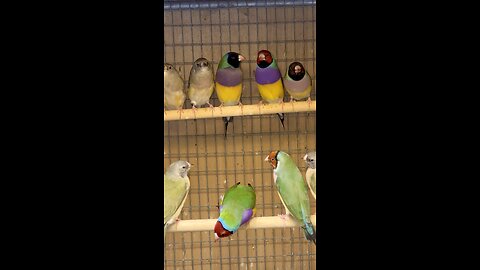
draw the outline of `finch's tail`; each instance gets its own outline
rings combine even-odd
[[[280,120],[283,127],[284,128],[285,128],[284,124],[285,114],[281,113],[276,114],[278,115]]]
[[[307,240],[312,241],[316,246],[316,232],[314,228],[312,223],[310,222],[305,223],[305,226],[301,227],[304,229],[305,236]]]
[[[225,130],[224,137],[226,138],[227,133],[228,123],[233,121],[233,117],[222,117],[223,120],[225,125]]]

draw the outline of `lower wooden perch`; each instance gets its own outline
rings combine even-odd
[[[272,216],[270,217],[255,217],[245,226],[240,228],[247,229],[277,228],[297,227],[301,225],[295,221],[292,217],[288,216],[284,220],[279,216]],[[182,232],[205,231],[213,231],[217,219],[199,219],[195,220],[180,220],[175,223],[170,225],[167,229],[168,232]],[[316,226],[316,215],[312,215],[311,220],[313,225]]]
[[[193,109],[175,110],[168,110],[164,112],[164,121],[180,120],[193,119],[214,118],[233,116],[256,115],[284,113],[307,112],[312,111],[316,111],[316,101],[314,100],[309,103],[307,101],[289,102],[285,102],[282,104],[252,104],[254,105],[233,106],[198,108],[194,111]]]

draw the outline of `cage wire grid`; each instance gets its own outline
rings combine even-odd
[[[274,186],[271,167],[263,160],[271,150],[283,150],[290,154],[304,175],[306,166],[302,158],[306,152],[316,149],[315,133],[316,135],[315,112],[302,113],[290,113],[285,115],[285,130],[276,115],[237,116],[229,126],[226,140],[224,136],[224,125],[221,118],[174,121],[164,122],[164,172],[168,165],[177,160],[187,160],[194,165],[189,173],[191,185],[189,194],[179,219],[217,219],[219,214],[217,206],[221,195],[236,182],[251,183],[255,188],[257,199],[257,217],[278,215],[286,213]],[[254,75],[257,51],[267,49],[274,55],[283,76],[290,62],[301,61],[312,78],[313,87],[311,98],[316,99],[316,26],[315,1],[164,1],[164,62],[173,64],[183,77],[186,88],[192,62],[203,56],[213,63],[215,72],[222,55],[229,51],[235,51],[245,56],[246,60],[241,63],[244,88],[241,99],[243,104],[257,104],[261,99],[255,84]],[[164,269],[316,269],[316,247],[305,239],[302,228],[240,229],[230,237],[214,241],[213,230],[200,232],[168,232],[166,239]],[[316,202],[309,192],[312,214],[316,213]],[[210,102],[215,106],[221,105],[214,91]],[[188,97],[183,108],[191,108]],[[284,100],[288,102],[289,97],[287,93]]]

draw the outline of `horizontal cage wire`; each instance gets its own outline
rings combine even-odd
[[[290,154],[303,174],[307,171],[303,156],[309,151],[316,150],[316,111],[307,112],[289,113],[285,114],[285,130],[281,125],[277,115],[273,114],[238,116],[229,124],[226,139],[224,135],[224,124],[221,118],[213,118],[164,122],[164,171],[173,161],[184,160],[194,164],[189,173],[191,187],[179,220],[215,219],[219,217],[218,203],[221,195],[236,182],[250,183],[256,188],[256,217],[270,217],[286,213],[274,186],[271,166],[263,160],[273,150],[282,150]],[[316,1],[164,1],[164,62],[172,64],[180,73],[187,85],[190,70],[194,61],[203,56],[213,63],[215,72],[221,58],[226,52],[235,51],[245,56],[246,60],[241,63],[244,88],[241,99],[242,104],[256,104],[261,100],[254,78],[257,51],[268,48],[277,62],[283,76],[289,64],[294,61],[302,62],[312,78],[312,100],[316,100]],[[231,236],[215,241],[213,227],[209,231],[179,232],[168,232],[166,237],[164,269],[316,269],[316,246],[305,239],[303,231],[300,227],[289,228],[246,229],[242,227]],[[316,202],[309,192],[312,216],[316,214]],[[214,91],[210,101],[215,107],[221,105]],[[188,97],[183,108],[192,109]],[[289,97],[286,93],[285,100],[287,107]]]

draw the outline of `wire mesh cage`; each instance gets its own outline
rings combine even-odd
[[[236,182],[251,183],[255,188],[257,197],[255,217],[266,217],[284,214],[285,210],[274,186],[271,167],[264,160],[271,150],[282,150],[290,154],[304,175],[307,166],[302,158],[308,152],[316,149],[315,111],[311,111],[285,114],[285,129],[275,114],[261,114],[235,117],[224,138],[224,124],[221,118],[195,119],[164,122],[164,172],[169,164],[178,160],[186,160],[194,165],[190,171],[190,190],[179,219],[184,220],[216,219],[219,215],[218,205],[220,196]],[[316,26],[315,1],[258,1],[164,1],[164,62],[172,64],[179,71],[187,85],[190,69],[197,58],[204,57],[213,63],[215,70],[221,58],[226,52],[237,51],[247,58],[242,63],[244,89],[241,98],[242,104],[257,104],[261,99],[254,79],[257,51],[267,49],[273,54],[283,75],[291,62],[300,61],[312,78],[312,100],[316,100]],[[306,240],[302,229],[298,226],[285,228],[241,229],[229,237],[215,241],[212,227],[210,231],[170,232],[166,234],[164,269],[316,269],[316,246]],[[214,91],[210,101],[215,107],[221,105]],[[316,213],[315,199],[309,194],[312,214]],[[190,109],[191,105],[187,99],[183,109]],[[286,94],[285,106],[290,105]]]

